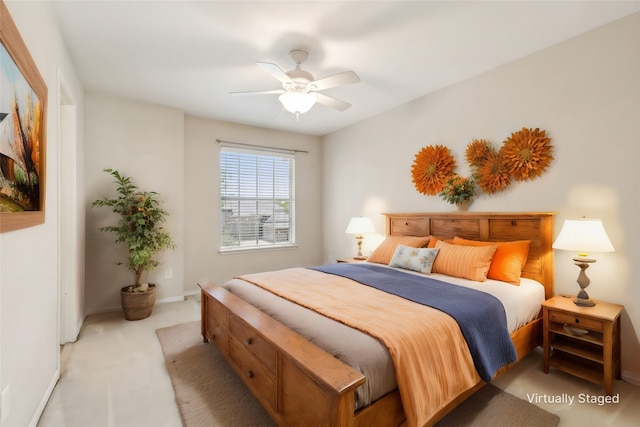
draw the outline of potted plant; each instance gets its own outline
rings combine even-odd
[[[446,202],[456,205],[461,210],[466,210],[471,202],[476,190],[474,177],[464,177],[457,175],[452,175],[447,181],[440,195]]]
[[[123,262],[118,262],[117,265],[124,265],[134,273],[134,283],[121,288],[121,300],[125,316],[129,320],[139,320],[150,316],[156,299],[156,284],[142,283],[143,272],[152,270],[160,264],[153,258],[158,252],[175,246],[169,233],[162,227],[168,216],[168,212],[162,209],[156,193],[139,190],[132,182],[130,177],[121,174],[116,170],[104,169],[115,179],[117,198],[104,198],[96,200],[92,203],[92,207],[108,207],[118,216],[115,225],[101,227],[100,231],[114,233],[116,237],[115,243],[122,243],[126,246],[128,253],[127,260]]]

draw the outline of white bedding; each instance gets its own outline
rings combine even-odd
[[[500,300],[505,309],[509,334],[537,317],[540,311],[541,305],[545,300],[545,291],[543,285],[533,279],[522,278],[519,286],[499,281],[488,279],[484,282],[479,282],[458,278],[436,273],[427,276],[434,279],[478,290],[488,293]],[[397,269],[407,273],[414,273],[410,271],[402,269]],[[419,272],[414,274],[421,275]]]

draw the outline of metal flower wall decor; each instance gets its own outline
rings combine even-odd
[[[535,130],[523,128],[519,131],[511,134],[511,136],[504,141],[501,151],[507,168],[516,181],[531,180],[541,175],[548,167],[553,157],[551,154],[552,148],[550,144],[550,138],[546,137],[546,131],[540,131],[537,127]]]
[[[436,195],[441,192],[448,178],[452,175],[456,165],[455,161],[449,149],[440,145],[428,146],[423,148],[416,154],[412,170],[413,181],[416,188],[420,193],[427,195]]]
[[[454,171],[456,163],[448,148],[438,145],[424,147],[416,154],[412,169],[413,182],[418,192],[427,195],[439,195],[447,202],[458,205],[468,202],[475,194],[475,186],[483,192],[491,194],[504,190],[514,181],[533,180],[546,171],[553,159],[551,140],[546,134],[546,130],[523,128],[508,137],[499,149],[495,148],[490,141],[483,139],[474,139],[466,147],[465,158],[472,172],[469,178],[459,177]],[[468,189],[471,182],[474,186],[473,190]],[[457,183],[461,184],[459,188],[455,187]]]

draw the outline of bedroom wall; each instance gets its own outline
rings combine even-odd
[[[298,266],[320,265],[322,257],[322,150],[320,137],[272,130],[232,123],[185,116],[185,242],[185,293],[198,293],[197,283],[211,281],[222,283],[239,274]],[[295,180],[296,196],[296,248],[267,251],[259,251],[224,254],[219,254],[219,199],[218,195],[219,181],[219,145],[215,139],[235,142],[306,151],[296,154]]]
[[[58,186],[60,179],[60,150],[59,129],[60,95],[58,79],[63,77],[65,85],[77,108],[77,126],[78,162],[82,163],[84,93],[61,38],[50,2],[20,2],[10,1],[5,3],[48,88],[46,143],[46,191],[45,224],[0,234],[0,391],[4,392],[7,399],[4,426],[35,426],[59,375],[58,292],[59,264],[71,261],[59,258],[59,213]],[[78,217],[81,224],[84,218]]]
[[[109,233],[99,232],[100,227],[113,224],[114,216],[108,208],[89,208],[92,201],[106,196],[113,198],[116,194],[112,176],[102,171],[108,167],[132,178],[133,183],[143,190],[158,192],[163,208],[170,213],[165,226],[172,236],[177,248],[161,252],[156,258],[161,264],[158,268],[145,274],[142,280],[158,284],[157,301],[179,300],[183,298],[184,254],[185,249],[184,238],[184,113],[178,109],[138,102],[106,94],[87,91],[87,157],[85,165],[86,183],[86,280],[85,293],[87,314],[120,310],[120,288],[133,283],[133,272],[115,263],[126,259],[126,250],[123,245],[114,244],[115,236]],[[166,277],[165,272],[168,268],[172,271],[171,278]]]
[[[113,195],[112,177],[102,170],[112,168],[131,176],[140,188],[153,190],[159,193],[170,216],[166,225],[176,243],[176,249],[158,255],[161,265],[146,276],[147,281],[159,284],[158,301],[164,302],[182,299],[184,295],[199,293],[198,282],[212,281],[221,283],[239,274],[293,266],[320,264],[322,257],[321,231],[322,163],[320,137],[271,130],[238,124],[187,116],[180,110],[89,91],[87,95],[87,158],[85,167],[86,179],[86,314],[120,310],[119,289],[131,281],[130,271],[114,264],[124,257],[123,248],[113,244],[113,236],[99,231],[99,227],[108,224],[112,215],[108,209],[90,209],[90,202],[105,195]],[[297,223],[296,230],[297,246],[293,249],[219,255],[218,224],[218,139],[309,151],[296,155]],[[167,269],[172,269],[172,278],[164,277]]]
[[[616,252],[596,255],[598,262],[589,269],[591,297],[627,305],[622,318],[624,379],[640,385],[640,307],[632,302],[640,301],[640,287],[635,279],[640,276],[640,235],[638,194],[640,145],[640,14],[635,14],[519,60],[336,132],[324,138],[324,260],[331,263],[335,258],[352,256],[355,251],[354,237],[343,234],[351,216],[371,216],[379,235],[365,237],[365,251],[370,252],[385,233],[382,212],[449,211],[453,208],[438,197],[421,195],[413,187],[410,170],[416,153],[425,146],[439,143],[450,148],[458,164],[458,173],[468,174],[463,152],[471,139],[484,138],[498,145],[513,132],[525,127],[545,129],[553,141],[555,159],[548,171],[535,181],[513,183],[506,191],[492,196],[480,195],[471,206],[471,211],[558,211],[555,230],[557,236],[564,219],[586,216],[602,218]],[[571,261],[571,253],[555,251],[556,293],[577,294],[577,269]]]

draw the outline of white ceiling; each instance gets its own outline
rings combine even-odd
[[[81,79],[87,89],[104,91],[144,101],[178,108],[192,115],[316,135],[323,135],[557,43],[640,10],[640,1],[292,1],[85,1],[55,1],[54,6],[64,38]],[[279,82],[255,65],[256,61],[276,63],[286,71],[293,68],[287,53],[294,48],[308,50],[309,58],[302,66],[318,79],[348,70],[354,70],[362,80],[357,84],[326,90],[327,94],[351,103],[352,107],[342,113],[317,104],[299,119],[282,109],[276,95],[231,97],[228,92],[279,89]]]

